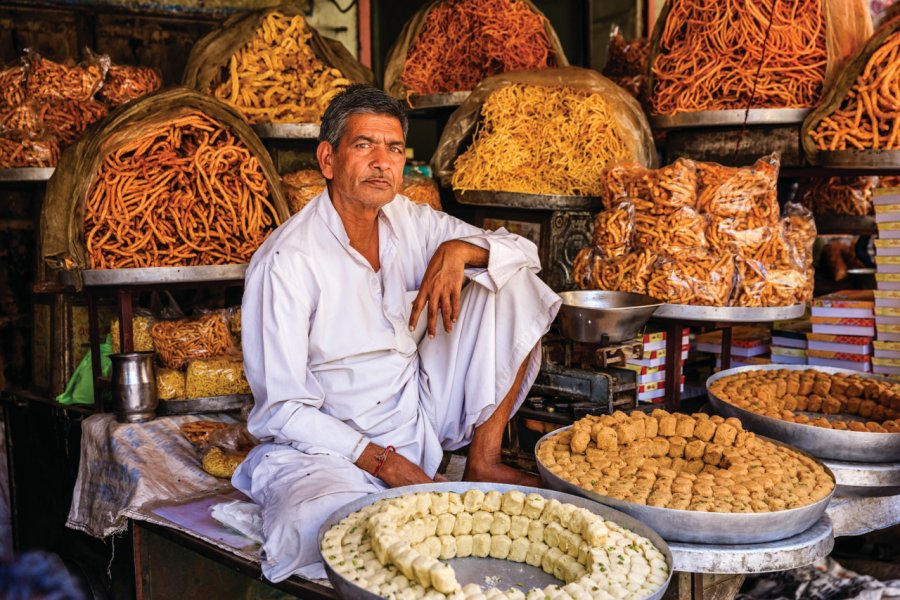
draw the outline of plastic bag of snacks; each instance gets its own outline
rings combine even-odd
[[[19,61],[0,71],[0,105],[7,107],[14,107],[21,103],[25,100],[25,70],[23,65]]]
[[[737,279],[735,303],[741,306],[752,307],[787,306],[810,300],[808,275],[805,270],[794,266],[781,267],[776,265],[768,266],[759,261],[737,258]]]
[[[156,320],[148,314],[138,314],[132,317],[132,335],[134,352],[144,352],[155,351],[154,341],[150,331]],[[110,334],[112,349],[114,353],[120,352],[120,329],[119,318],[114,318],[110,324]]]
[[[634,202],[638,211],[656,215],[665,214],[683,207],[695,207],[697,191],[697,170],[696,163],[689,159],[679,158],[669,165],[656,169],[649,169],[638,164],[625,162],[614,163],[606,167],[602,175],[600,195],[607,209],[624,199]]]
[[[778,218],[779,210],[777,199],[777,183],[780,161],[778,155],[774,154],[759,159],[751,168],[743,167],[727,167],[714,163],[697,162],[699,194],[696,205],[700,211],[715,216],[726,218],[735,218],[755,225],[760,224],[772,223]]]
[[[645,39],[626,40],[619,30],[618,26],[614,26],[611,31],[607,54],[608,56],[607,62],[603,70],[603,74],[628,91],[645,105],[649,102],[647,84],[647,69],[650,47],[649,41]]]
[[[35,51],[26,50],[24,59],[26,64],[25,93],[28,98],[63,98],[79,101],[90,100],[100,89],[110,65],[110,60],[108,56],[89,55],[83,63],[77,64],[70,60],[60,63],[43,57]]]
[[[777,228],[770,225],[763,225],[756,227],[743,227],[739,220],[732,217],[724,217],[710,216],[706,231],[706,238],[709,243],[711,251],[717,254],[731,253],[739,256],[758,259],[766,246],[778,232]]]
[[[656,254],[664,256],[676,256],[684,252],[706,249],[708,244],[704,233],[707,225],[707,219],[692,208],[685,206],[663,216],[657,216],[641,212],[636,213],[633,240],[634,249],[646,249]]]
[[[302,169],[282,176],[282,184],[291,214],[298,212],[326,188],[326,180],[317,169]]]
[[[40,134],[32,135],[24,131],[7,131],[0,134],[0,168],[49,167],[54,167],[59,163],[60,149],[57,139],[53,136]]]
[[[403,188],[401,193],[411,199],[414,203],[427,205],[436,210],[440,211],[442,208],[438,186],[434,179],[416,171],[410,171],[404,175],[403,182]]]
[[[120,65],[110,64],[105,81],[97,96],[114,107],[155,91],[161,87],[162,81],[159,72],[155,69],[147,67]]]
[[[595,219],[593,231],[593,242],[597,249],[610,258],[623,255],[628,251],[631,245],[634,228],[634,206],[629,202],[621,202],[615,208],[600,212]]]
[[[169,368],[180,369],[191,360],[221,356],[235,350],[228,326],[228,316],[224,310],[205,314],[196,319],[184,319],[157,321],[151,328],[151,335],[157,352],[163,364]]]
[[[796,203],[786,203],[781,224],[783,233],[795,253],[797,262],[805,269],[811,269],[813,262],[813,248],[817,235],[817,231],[813,215],[809,210]]]
[[[178,370],[165,368],[159,368],[156,372],[157,395],[160,400],[181,400],[186,398],[186,376],[184,372]]]
[[[717,256],[707,252],[696,252],[673,258],[660,259],[654,267],[652,275],[647,285],[647,294],[670,303],[710,306],[726,306],[734,288],[735,263],[730,255]]]
[[[218,358],[192,360],[187,364],[186,375],[186,395],[187,399],[244,394],[250,394],[251,390],[245,376],[242,359],[233,357],[222,357]]]
[[[658,257],[654,254],[645,250],[634,251],[615,257],[609,257],[589,250],[581,259],[581,263],[577,266],[583,270],[577,273],[579,280],[589,282],[588,286],[596,289],[642,293],[646,293],[648,283],[652,274],[654,264]]]
[[[800,186],[795,197],[797,202],[816,214],[829,214],[863,216],[873,214],[873,194],[879,182],[878,177],[862,176],[860,177],[838,177],[811,179]]]

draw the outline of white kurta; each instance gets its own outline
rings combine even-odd
[[[384,483],[353,465],[369,442],[393,447],[432,476],[441,461],[443,449],[455,449],[467,444],[475,427],[487,419],[511,387],[515,373],[550,326],[560,299],[534,275],[540,267],[534,243],[503,231],[489,233],[399,195],[379,213],[380,271],[376,271],[351,245],[326,190],[271,235],[254,256],[247,273],[242,311],[242,340],[245,370],[256,401],[247,426],[262,442],[236,472],[232,483],[263,506],[266,560],[262,571],[275,582],[301,571],[306,576],[323,576],[316,549],[316,529],[332,510],[361,495],[383,488]],[[442,242],[459,238],[491,251],[487,269],[469,269],[460,317],[451,334],[445,334],[440,321],[435,339],[421,339],[427,317],[423,313],[416,332],[407,329],[411,304],[431,257]],[[532,353],[524,385],[517,400],[520,404],[539,367],[539,353]]]

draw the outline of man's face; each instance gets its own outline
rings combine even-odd
[[[403,168],[405,163],[405,146],[401,124],[398,119],[384,115],[362,114],[351,116],[348,120],[345,132],[336,150],[327,142],[320,142],[317,153],[322,174],[331,181],[331,195],[335,202],[358,205],[369,208],[379,208],[390,202],[401,189]]]

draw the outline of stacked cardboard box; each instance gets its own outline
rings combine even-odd
[[[776,322],[772,327],[771,354],[771,362],[775,364],[796,365],[806,365],[808,360],[807,355],[808,344],[807,335],[812,332],[810,320],[804,319]]]
[[[643,346],[643,359],[629,359],[624,367],[634,371],[637,375],[637,398],[639,402],[661,402],[665,394],[666,332],[647,332],[641,339]],[[690,341],[689,330],[685,329],[682,335],[682,361],[687,359]],[[684,387],[684,377],[682,372],[679,377],[682,392]]]
[[[734,326],[732,330],[731,353],[731,368],[756,364],[769,364],[769,359],[771,336],[769,327],[749,326]],[[722,333],[721,329],[699,335],[695,338],[693,346],[696,351],[715,354],[717,358],[716,369],[721,369]]]
[[[808,345],[808,365],[841,368],[867,372],[872,371],[872,339],[875,333],[876,322],[874,296],[872,290],[848,290],[827,295],[815,299],[812,304],[812,333],[807,335]]]

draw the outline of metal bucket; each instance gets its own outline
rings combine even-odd
[[[130,353],[111,354],[113,406],[117,421],[135,423],[149,421],[155,418],[158,401],[153,352],[134,352]]]

